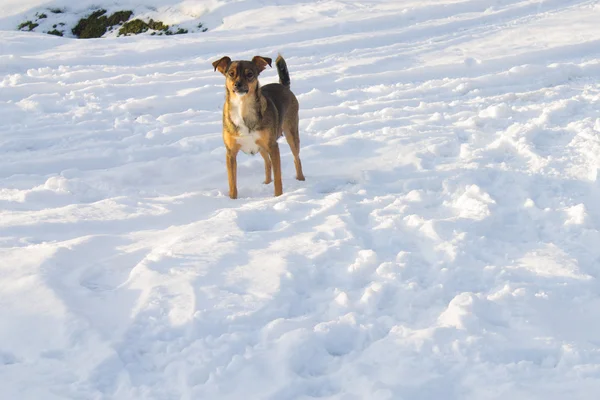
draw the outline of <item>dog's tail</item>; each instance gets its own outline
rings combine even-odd
[[[276,65],[278,73],[280,84],[281,84],[286,87],[289,88],[291,84],[290,78],[287,66],[285,61],[281,55],[279,54],[276,60]]]

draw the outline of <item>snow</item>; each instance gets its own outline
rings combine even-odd
[[[395,399],[595,399],[600,388],[600,190],[597,177],[600,166],[600,27],[600,5],[595,0],[277,1],[81,0],[74,6],[71,1],[4,0],[0,9],[0,253],[0,397],[25,400],[86,399]],[[296,182],[292,155],[285,141],[281,142],[284,195],[273,198],[271,185],[264,185],[263,159],[242,154],[238,157],[238,200],[229,199],[221,129],[224,80],[210,64],[223,55],[245,60],[257,55],[275,57],[280,51],[287,60],[294,92],[300,100],[301,157],[307,181]],[[112,11],[128,7],[180,24],[204,22],[209,32],[165,37],[147,36],[78,40],[16,30],[16,25],[48,7],[69,5],[65,18],[76,21],[94,3]],[[263,84],[277,81],[276,70],[268,69],[260,76]]]

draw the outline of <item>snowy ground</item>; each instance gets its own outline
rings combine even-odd
[[[600,389],[600,86],[600,3],[596,0],[349,1],[238,1],[154,1],[177,11],[202,2],[209,32],[179,36],[77,40],[9,30],[20,17],[60,2],[7,0],[0,11],[0,99],[0,392],[3,399],[35,400],[76,399],[334,399],[339,400],[596,399]],[[224,151],[220,131],[224,81],[209,63],[224,55],[243,60],[257,54],[274,57],[280,50],[286,58],[301,106],[301,156],[307,181],[296,182],[289,146],[281,142],[285,195],[274,199],[272,186],[264,186],[261,157],[239,156],[239,200],[228,199]],[[262,83],[278,80],[272,68],[262,75]]]

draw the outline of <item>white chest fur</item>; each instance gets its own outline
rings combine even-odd
[[[255,130],[248,135],[241,135],[237,139],[238,144],[240,144],[240,150],[247,154],[254,155],[260,151],[260,147],[256,144],[256,140],[259,139],[259,135]]]
[[[242,105],[241,98],[237,95],[233,94],[230,103],[230,117],[232,121],[239,129],[239,136],[236,140],[240,146],[240,150],[247,154],[254,155],[260,151],[259,147],[256,143],[256,140],[260,138],[258,132],[249,130],[244,121],[242,114]]]

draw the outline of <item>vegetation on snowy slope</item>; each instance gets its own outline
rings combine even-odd
[[[95,11],[87,17],[80,19],[76,26],[72,29],[72,33],[77,37],[82,39],[91,38],[100,38],[107,32],[113,29],[114,26],[122,24],[128,20],[133,15],[133,11],[128,10],[126,11],[118,11],[109,16],[106,15],[107,11],[103,9]]]
[[[150,19],[146,21],[138,18],[130,19],[135,13],[131,10],[121,10],[108,15],[106,9],[97,9],[79,20],[75,26],[71,29],[71,33],[77,38],[83,39],[96,38],[100,38],[108,33],[118,29],[118,36],[126,36],[142,34],[148,32],[152,35],[170,35],[185,34],[191,32],[187,29],[176,26],[170,26],[161,21]],[[17,26],[17,29],[23,31],[36,31],[36,28],[40,27],[40,20],[48,18],[47,13],[35,13],[36,18],[35,21],[29,20],[23,22]],[[45,33],[58,36],[64,36],[65,31],[59,28],[67,26],[63,21],[52,25],[52,30],[48,29]],[[52,8],[47,10],[53,14],[64,14],[66,10],[57,8]],[[196,31],[206,32],[208,29],[199,23]]]

